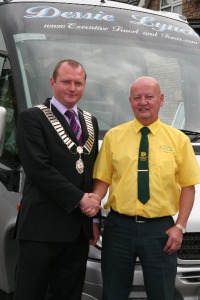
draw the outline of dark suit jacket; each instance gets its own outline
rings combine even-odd
[[[24,191],[16,224],[15,237],[22,240],[46,241],[51,242],[66,242],[73,241],[79,234],[82,227],[85,234],[88,239],[92,237],[92,219],[87,217],[81,213],[78,205],[85,192],[90,192],[92,189],[92,174],[93,166],[98,150],[98,126],[96,118],[92,117],[95,134],[95,140],[92,151],[89,155],[83,153],[82,157],[84,162],[85,170],[83,174],[78,174],[75,166],[79,156],[78,154],[72,154],[63,142],[45,115],[39,108],[33,107],[21,113],[18,121],[17,140],[17,144],[20,157],[26,176]],[[63,126],[73,141],[77,142],[74,134],[65,119],[52,104],[51,110]],[[88,135],[85,120],[80,112],[79,116],[83,134],[83,142],[87,139]],[[49,107],[48,99],[44,104]]]

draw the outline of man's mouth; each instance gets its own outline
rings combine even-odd
[[[142,109],[138,109],[140,110],[138,111],[145,112],[149,110],[145,108],[141,108]]]

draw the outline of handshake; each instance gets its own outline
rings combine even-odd
[[[80,209],[82,213],[89,217],[94,217],[98,212],[101,207],[100,200],[101,202],[100,196],[96,194],[92,193],[85,193],[79,204]]]

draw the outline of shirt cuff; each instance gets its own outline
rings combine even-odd
[[[99,219],[97,218],[93,218],[93,223],[100,223]]]

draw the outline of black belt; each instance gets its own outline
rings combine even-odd
[[[152,218],[147,218],[140,216],[131,216],[123,214],[120,213],[116,211],[111,208],[110,211],[115,214],[120,216],[123,217],[131,219],[137,223],[143,223],[156,221],[161,220],[168,218],[171,218],[171,216],[158,217]]]

